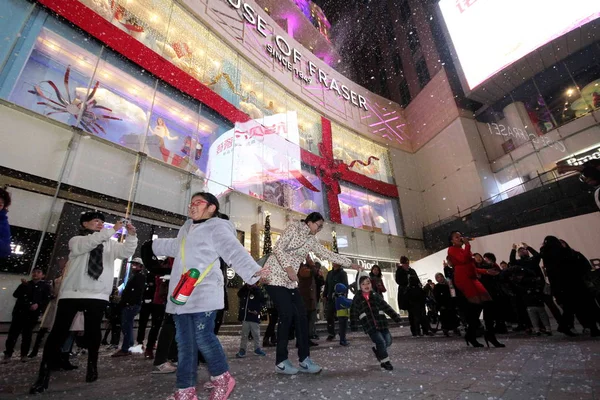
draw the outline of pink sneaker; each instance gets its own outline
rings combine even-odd
[[[229,372],[225,372],[225,373],[217,377],[211,379],[212,383],[214,387],[210,395],[209,400],[226,400],[229,396],[233,390],[235,386],[235,381]]]
[[[168,400],[198,400],[197,396],[196,395],[196,388],[194,387],[188,387],[190,388],[181,389],[177,390],[174,395],[171,396],[166,399]]]

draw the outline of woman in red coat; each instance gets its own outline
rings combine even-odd
[[[484,309],[484,320],[486,328],[484,338],[489,348],[489,341],[496,347],[506,347],[496,340],[494,329],[494,310],[491,297],[477,277],[482,274],[497,275],[498,271],[491,269],[480,269],[476,267],[469,242],[470,238],[463,237],[461,233],[457,231],[453,231],[449,236],[450,246],[448,249],[448,259],[454,267],[454,277],[453,282],[456,289],[460,290],[467,300],[469,305],[467,312],[467,322],[468,326],[465,338],[467,345],[471,344],[474,347],[482,347],[483,345],[476,341],[476,331],[479,324],[479,316]]]

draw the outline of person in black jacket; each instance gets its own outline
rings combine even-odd
[[[144,354],[145,358],[150,359],[154,359],[154,349],[162,323],[164,319],[166,310],[165,291],[168,291],[168,283],[166,286],[163,277],[170,274],[171,270],[167,263],[155,262],[148,263],[144,262],[144,267],[146,270],[146,283],[140,313],[137,337],[137,343],[143,345],[147,323],[151,316],[151,326]]]
[[[12,313],[12,321],[9,331],[5,349],[3,362],[8,362],[11,358],[19,335],[21,335],[21,360],[26,361],[30,347],[34,327],[37,322],[39,317],[44,311],[50,300],[51,296],[50,286],[43,280],[44,274],[41,268],[37,267],[32,270],[31,280],[22,279],[20,284],[15,291],[13,295],[17,300]]]
[[[395,275],[395,280],[398,285],[398,292],[397,297],[399,309],[404,310],[408,310],[407,306],[405,303],[405,294],[407,289],[409,285],[409,280],[410,276],[418,277],[416,271],[409,266],[409,259],[405,256],[400,257],[400,264],[397,265],[397,269]]]
[[[137,337],[137,344],[143,346],[146,335],[146,331],[147,325],[151,317],[154,324],[155,316],[153,313],[153,300],[156,289],[156,274],[147,267],[146,277],[146,281],[141,308],[139,314]]]
[[[130,271],[131,275],[123,291],[121,298],[121,323],[123,335],[123,342],[120,350],[111,355],[113,357],[120,357],[130,355],[129,349],[133,346],[134,342],[133,331],[134,318],[140,311],[145,289],[146,281],[143,262],[141,258],[137,257],[132,259],[130,263],[131,267]]]
[[[404,303],[408,311],[408,315],[412,336],[423,336],[423,334],[432,335],[430,328],[428,319],[425,310],[426,298],[426,294],[418,277],[410,276],[409,280],[409,284],[406,289]]]
[[[519,270],[522,269],[533,272],[537,276],[543,278],[543,273],[540,267],[541,255],[534,249],[525,243],[518,247],[517,244],[513,244],[510,256],[509,264],[510,266],[508,275],[511,280],[519,279],[527,272]],[[524,329],[527,333],[532,334],[532,325],[527,312],[527,308],[524,302],[524,294],[520,285],[514,286],[516,296],[514,300],[517,313],[518,325],[514,330],[516,331]],[[515,258],[518,253],[519,259]]]
[[[525,243],[522,243],[522,246],[519,247],[514,243],[510,255],[510,266],[520,266],[534,272],[536,275],[544,277],[540,267],[541,255],[534,249]],[[519,259],[515,258],[518,253]]]
[[[348,287],[348,277],[346,271],[338,264],[333,264],[333,269],[327,274],[323,296],[323,298],[326,302],[326,313],[328,336],[326,340],[329,341],[333,341],[336,335],[335,326],[336,309],[335,306],[335,286],[337,283],[341,283]]]
[[[260,346],[260,313],[264,303],[264,299],[262,294],[262,290],[255,284],[252,285],[244,284],[237,293],[239,300],[238,321],[242,322],[242,328],[240,348],[235,357],[242,358],[246,356],[246,352],[249,335],[251,332],[255,347],[254,354],[261,356],[267,356]]]
[[[586,285],[586,279],[591,270],[591,266],[588,260],[580,253],[570,248],[567,243],[554,236],[547,236],[541,249],[541,254],[549,281],[551,292],[563,309],[562,319],[559,323],[557,331],[569,336],[575,336],[570,327],[576,314],[584,328],[590,329],[591,335],[595,337],[600,336],[600,331],[597,324],[600,312],[594,298]]]
[[[440,315],[439,319],[441,323],[442,330],[445,336],[449,336],[449,331],[451,330],[460,337],[460,332],[458,328],[459,322],[455,303],[450,286],[448,282],[442,273],[436,273],[435,278],[437,283],[434,288],[433,291],[436,302]]]

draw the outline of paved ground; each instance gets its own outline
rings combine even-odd
[[[313,349],[312,358],[326,368],[321,374],[314,376],[300,375],[291,377],[274,374],[274,350],[269,347],[267,358],[252,356],[240,360],[234,358],[239,340],[234,337],[221,337],[230,361],[231,370],[238,383],[231,399],[444,399],[493,400],[547,399],[552,400],[600,399],[600,340],[583,336],[572,340],[560,335],[540,338],[513,334],[500,337],[508,346],[504,349],[468,349],[462,339],[437,336],[432,338],[414,338],[407,336],[409,328],[393,328],[394,341],[389,355],[395,368],[392,372],[383,371],[374,359],[367,336],[356,333],[350,334],[351,346],[346,348],[320,340],[321,345]],[[0,399],[36,399],[91,400],[164,399],[174,389],[175,375],[150,375],[151,362],[139,356],[132,356],[126,359],[112,359],[105,349],[101,355],[99,380],[91,385],[84,382],[84,370],[54,373],[49,390],[44,395],[32,396],[27,394],[28,386],[33,382],[39,359],[25,364],[15,361],[7,365],[0,365]],[[200,368],[199,373],[199,387],[207,378],[206,370]],[[202,398],[208,398],[208,392],[200,392]],[[76,360],[80,365],[85,365],[84,360]]]

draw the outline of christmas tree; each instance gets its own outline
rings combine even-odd
[[[264,228],[263,252],[263,256],[270,254],[272,251],[271,231],[270,222],[270,214],[266,212],[266,216]]]
[[[336,232],[334,231],[332,231],[332,236],[333,242],[332,247],[332,251],[336,253],[339,253],[339,251],[337,243],[337,239]]]

